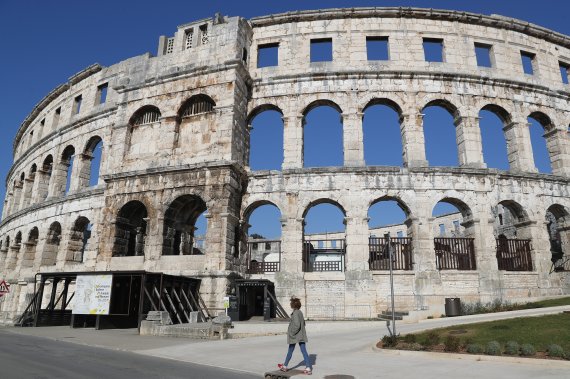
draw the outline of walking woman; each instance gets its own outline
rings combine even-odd
[[[298,343],[304,358],[305,368],[304,373],[308,375],[312,375],[312,364],[306,349],[306,343],[308,340],[305,328],[305,322],[303,314],[300,310],[301,306],[301,300],[293,296],[290,301],[290,305],[293,310],[288,328],[287,339],[289,346],[286,358],[283,364],[278,364],[279,369],[282,371],[288,371],[288,365],[296,345]]]

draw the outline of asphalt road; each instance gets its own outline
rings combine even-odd
[[[104,349],[42,338],[11,333],[0,330],[0,379],[49,379],[53,378],[64,379],[68,378],[73,379],[93,378],[102,379],[120,379],[135,378],[139,379],[154,378],[174,378],[197,379],[205,378],[226,379],[247,379],[260,377],[251,374],[238,371],[232,371],[209,366],[141,355],[123,351]]]

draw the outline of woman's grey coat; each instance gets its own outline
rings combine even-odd
[[[291,319],[289,324],[287,336],[287,340],[288,344],[295,344],[301,342],[308,342],[308,340],[305,328],[305,322],[303,314],[300,310],[294,309],[291,315]]]

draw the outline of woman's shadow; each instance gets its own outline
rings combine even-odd
[[[313,367],[316,363],[317,359],[317,355],[315,354],[309,354],[309,358],[311,362],[311,364]],[[304,360],[302,360],[294,366],[289,368],[289,369],[293,369],[298,368],[303,366],[304,368]]]

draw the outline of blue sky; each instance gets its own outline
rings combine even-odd
[[[366,1],[362,0],[342,1],[338,0],[316,1],[201,1],[120,1],[100,0],[93,2],[61,0],[53,2],[34,0],[11,1],[0,0],[0,45],[3,49],[0,64],[0,80],[3,89],[0,93],[0,109],[2,113],[0,128],[0,198],[4,200],[6,175],[12,163],[12,141],[20,124],[38,102],[53,89],[74,74],[95,62],[108,66],[127,58],[149,52],[155,54],[159,35],[172,35],[178,25],[194,20],[213,16],[215,12],[233,16],[251,17],[294,10],[340,7],[379,6],[413,6],[463,10],[486,14],[499,14],[522,19],[570,35],[570,23],[566,20],[570,10],[570,3],[565,1],[545,0],[540,2],[524,0],[512,1],[481,0],[473,1],[442,0],[422,1]],[[390,110],[379,107],[366,115],[364,128],[373,141],[382,129],[385,136],[397,135]],[[482,115],[491,136],[485,148],[495,153],[492,157],[494,168],[505,164],[500,147],[491,145],[501,138],[493,124],[499,122],[490,115]],[[387,148],[378,149],[386,153],[382,158],[367,152],[366,160],[371,164],[401,165],[397,144],[384,142]],[[333,109],[314,109],[308,121],[317,124],[326,120],[339,121]],[[440,109],[428,109],[426,129],[433,129],[429,123],[445,126],[446,114]],[[438,151],[427,150],[428,158],[433,165],[448,165],[457,157],[437,155]],[[325,218],[337,220],[322,227],[330,231],[342,227],[342,214]],[[383,223],[390,223],[402,217],[395,212],[385,211],[380,213],[390,216]],[[426,135],[426,140],[443,138],[438,129]],[[538,162],[541,171],[548,171],[548,162]],[[327,158],[334,162],[339,159],[338,155]],[[276,230],[268,230],[267,234],[274,234]],[[332,144],[336,135],[331,132]],[[306,157],[311,161],[320,157]],[[541,134],[539,129],[531,132]],[[271,115],[262,117],[271,119]]]

